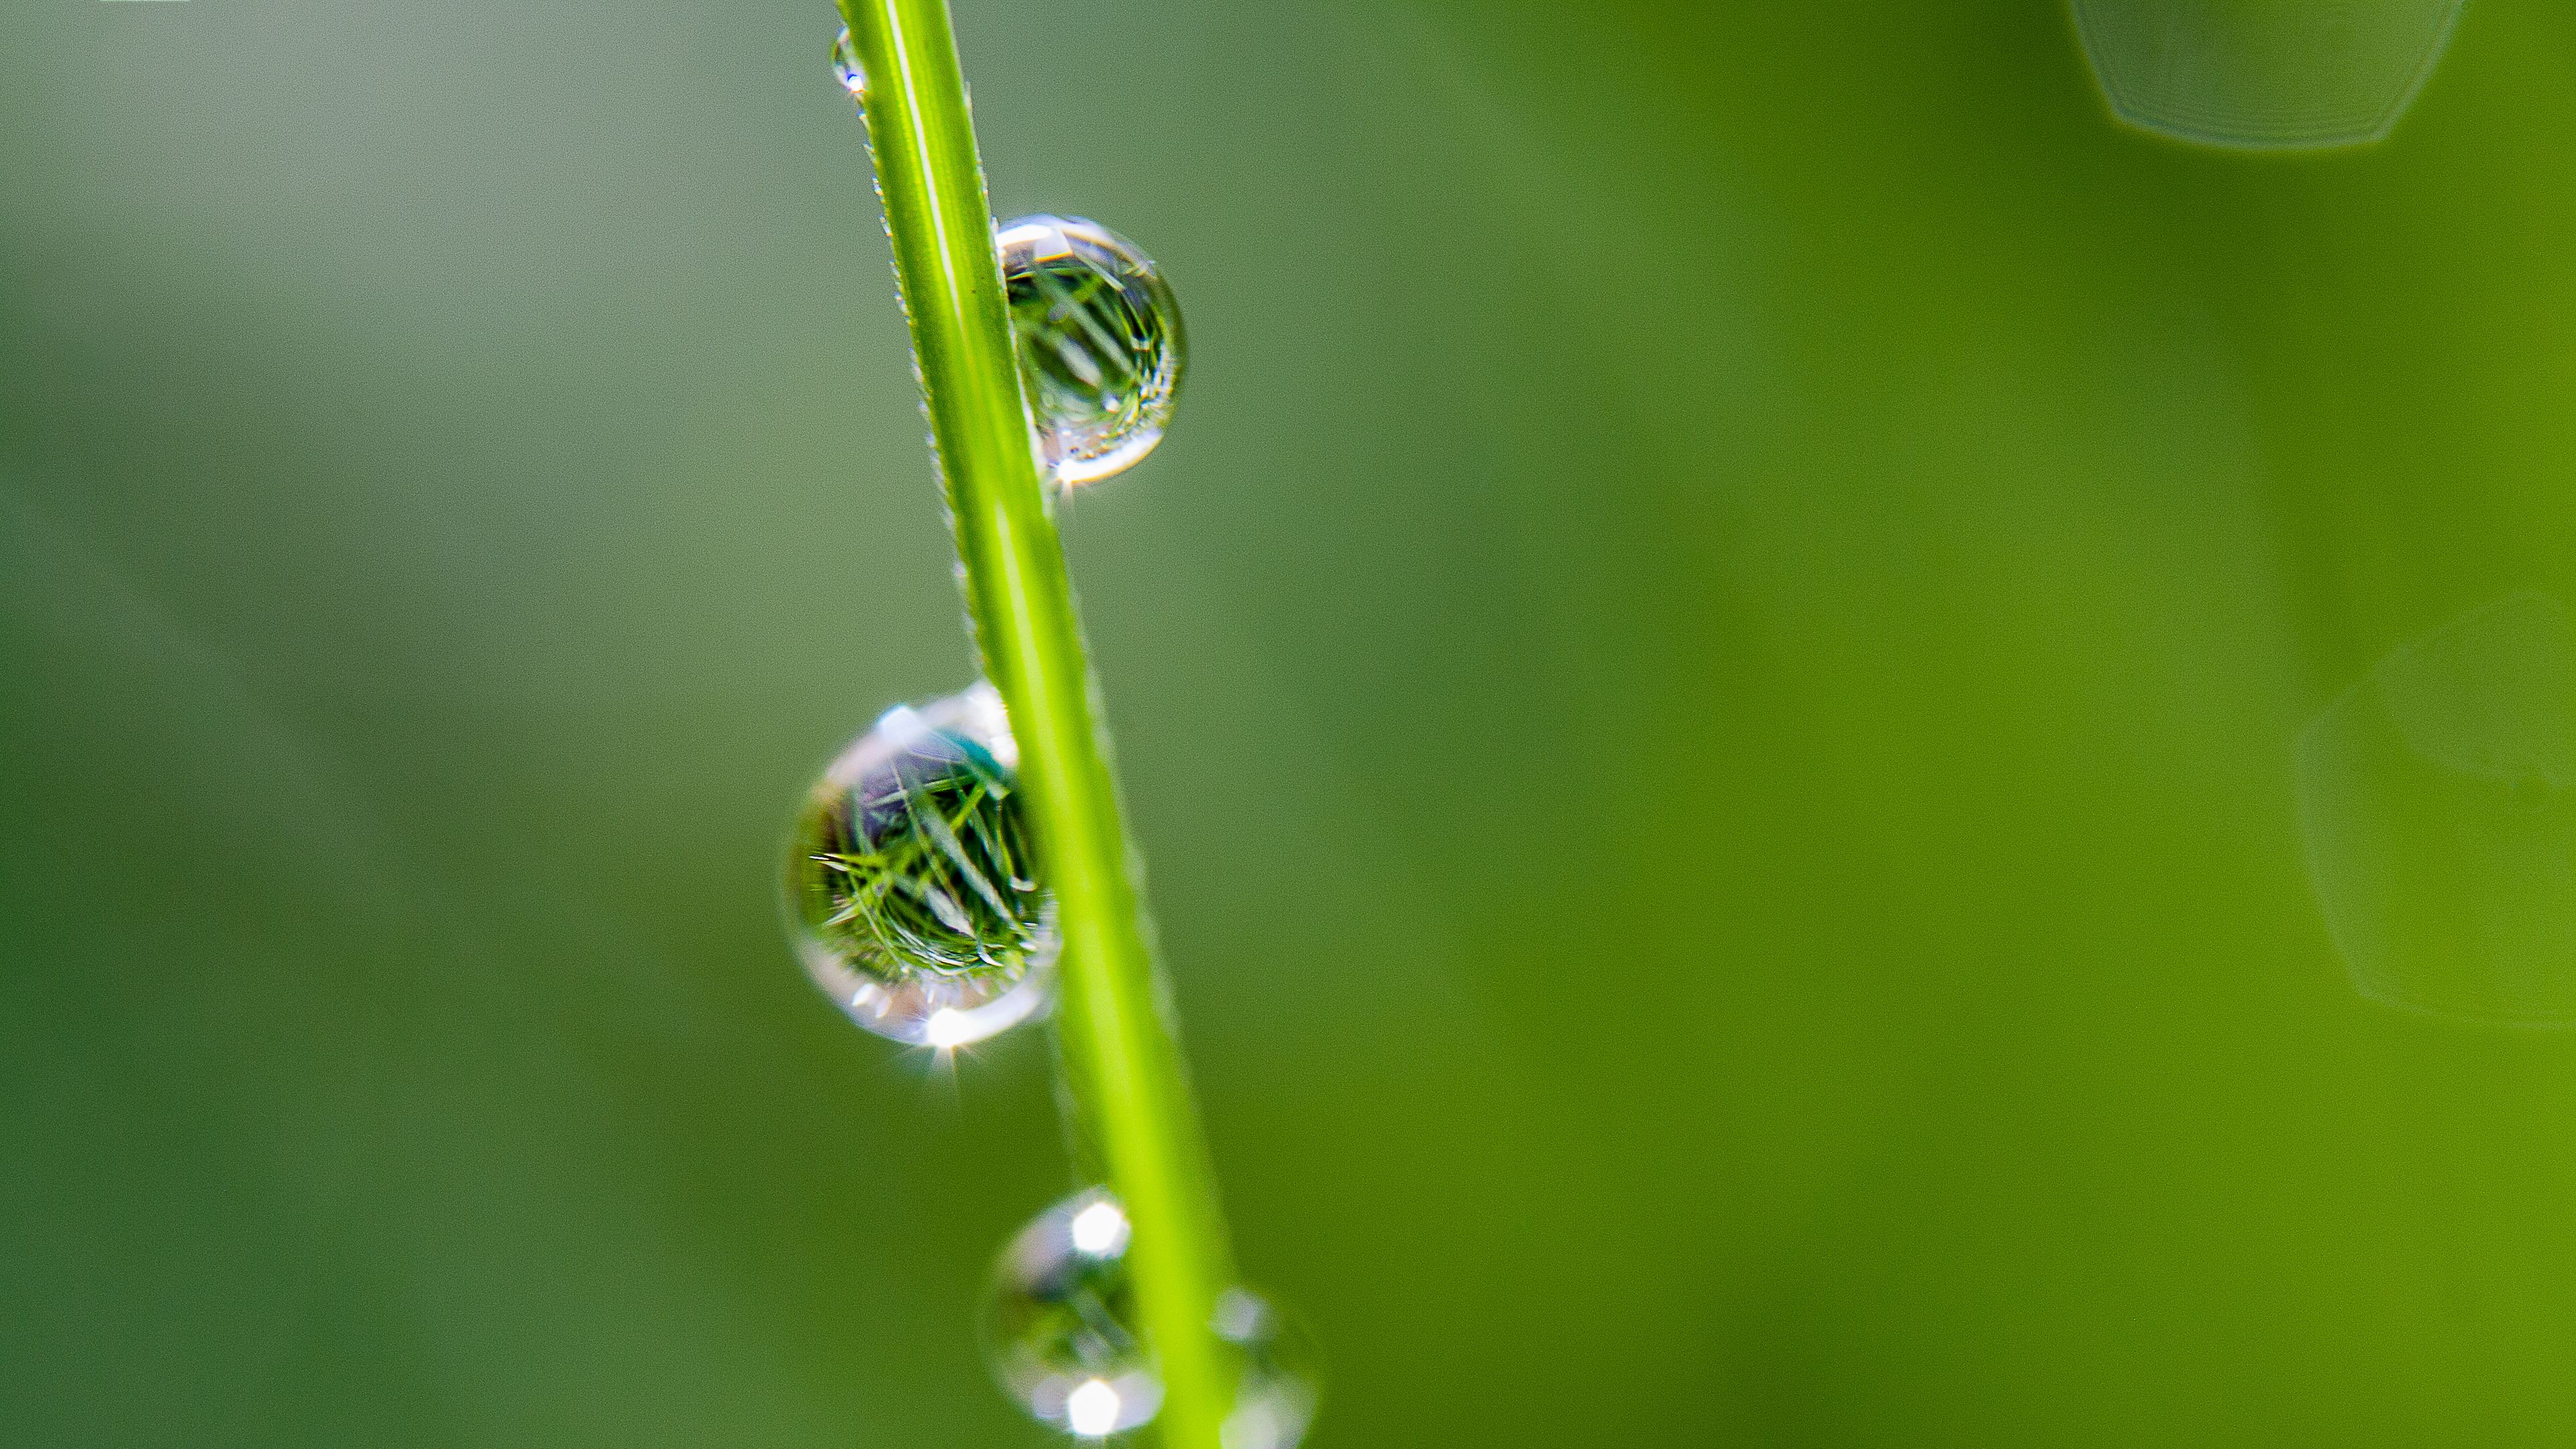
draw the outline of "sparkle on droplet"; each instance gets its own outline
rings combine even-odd
[[[1040,458],[1060,486],[1100,481],[1134,466],[1160,442],[1176,404],[1187,349],[1180,313],[1170,288],[1148,256],[1125,238],[1086,219],[1039,215],[1004,223],[996,235],[1022,373],[1038,432]]]
[[[1110,1383],[1096,1378],[1084,1381],[1067,1395],[1066,1406],[1067,1428],[1077,1436],[1093,1438],[1104,1437],[1117,1429],[1121,1415],[1121,1396]]]
[[[849,29],[845,26],[839,32],[832,46],[830,61],[833,75],[853,99],[863,101],[866,88],[866,76]]]
[[[944,1050],[984,1039],[1038,1012],[1048,1001],[1056,946],[1051,900],[1038,881],[1017,789],[1017,755],[998,696],[982,684],[919,708],[896,707],[837,756],[809,793],[791,834],[782,884],[791,936],[810,975],[860,1025],[883,1036]]]
[[[1074,1215],[1069,1224],[1070,1242],[1078,1252],[1095,1257],[1111,1256],[1123,1252],[1129,1235],[1129,1227],[1124,1213],[1115,1202],[1104,1199],[1094,1202]]]

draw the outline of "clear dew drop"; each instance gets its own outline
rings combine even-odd
[[[1041,459],[1058,484],[1068,487],[1106,479],[1135,465],[1160,442],[1174,410],[1185,361],[1185,337],[1176,299],[1152,261],[1124,237],[1086,219],[1038,215],[1005,223],[996,233],[1020,364],[1038,426]]]
[[[1319,1357],[1311,1337],[1260,1296],[1237,1286],[1222,1294],[1212,1316],[1216,1334],[1240,1353],[1241,1377],[1234,1407],[1220,1428],[1221,1449],[1292,1449],[1301,1442],[1317,1408],[1321,1378]]]
[[[845,26],[839,31],[831,49],[830,62],[833,76],[854,101],[864,101],[866,85],[866,75],[849,29]]]
[[[1161,1408],[1162,1391],[1138,1332],[1127,1255],[1131,1228],[1115,1197],[1097,1187],[1065,1199],[1040,1214],[1006,1246],[995,1267],[985,1315],[985,1332],[994,1373],[1006,1393],[1039,1420],[1081,1439],[1099,1439],[1147,1424]],[[1316,1411],[1318,1374],[1311,1341],[1258,1296],[1237,1287],[1220,1296],[1211,1324],[1218,1337],[1237,1351],[1240,1377],[1236,1405],[1223,1424],[1221,1449],[1295,1449]]]
[[[1038,884],[1016,784],[1017,753],[999,698],[987,683],[924,706],[893,708],[835,758],[809,793],[794,823],[782,882],[790,931],[808,974],[861,1026],[892,1039],[944,1049],[982,1040],[1041,1011],[1049,999],[1056,946],[1051,900]]]

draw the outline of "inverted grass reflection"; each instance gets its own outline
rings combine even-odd
[[[2555,598],[2525,593],[2476,610],[2389,655],[2310,723],[2298,745],[2300,801],[2310,877],[2330,930],[2360,993],[2377,1001],[2467,1020],[2520,1025],[2576,1024],[2576,626]]]
[[[1050,899],[1038,880],[1016,773],[1018,755],[1002,703],[990,684],[979,682],[965,691],[921,706],[893,708],[835,759],[812,788],[791,832],[783,883],[789,929],[810,975],[861,1027],[893,1039],[939,1048],[962,1046],[1013,1026],[1043,1009],[1050,992],[1056,943]]]
[[[997,236],[1017,352],[1043,455],[1053,481],[1064,487],[1096,482],[1130,469],[1158,445],[1175,409],[1187,349],[1181,316],[1168,281],[1134,243],[1089,219],[1038,215],[1001,224]]]
[[[2112,112],[2128,124],[2186,141],[2241,149],[2298,150],[2367,144],[2385,136],[2407,109],[2438,61],[2464,0],[2069,0],[2083,49]]]

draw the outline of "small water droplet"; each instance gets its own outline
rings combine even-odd
[[[864,101],[866,86],[865,71],[848,28],[844,26],[839,32],[832,47],[830,61],[834,77],[844,88],[854,101]]]
[[[1070,1197],[1043,1212],[1015,1237],[997,1261],[986,1310],[986,1336],[997,1378],[1007,1393],[1040,1420],[1084,1437],[1100,1437],[1150,1421],[1160,1405],[1161,1390],[1134,1322],[1132,1288],[1125,1255],[1130,1232],[1121,1206],[1102,1189]]]
[[[1056,944],[1050,900],[1037,884],[1016,784],[1017,753],[997,693],[983,683],[927,706],[893,708],[835,759],[809,794],[792,832],[784,878],[786,912],[798,952],[811,976],[861,1027],[898,1040],[945,1049],[984,1039],[1034,1014],[1048,1001]]]
[[[1238,1286],[1221,1294],[1211,1320],[1218,1337],[1238,1350],[1240,1374],[1235,1406],[1221,1427],[1221,1449],[1292,1449],[1302,1440],[1317,1408],[1321,1378],[1318,1353],[1311,1336],[1262,1298]]]
[[[1107,1190],[1094,1188],[1063,1200],[1039,1215],[1006,1247],[996,1266],[986,1313],[986,1335],[996,1376],[1006,1393],[1041,1421],[1083,1438],[1098,1438],[1144,1425],[1160,1410],[1162,1391],[1135,1323],[1127,1250],[1132,1233],[1123,1209]],[[1220,1295],[1210,1326],[1239,1355],[1237,1402],[1221,1428],[1222,1449],[1295,1449],[1311,1422],[1317,1402],[1316,1356],[1308,1339],[1259,1296],[1238,1287]]]
[[[1102,480],[1132,467],[1160,442],[1174,409],[1185,360],[1185,337],[1176,299],[1152,261],[1124,237],[1086,219],[1038,215],[1003,224],[997,238],[1023,377],[1038,424],[1042,460],[1060,485],[1071,486]]]

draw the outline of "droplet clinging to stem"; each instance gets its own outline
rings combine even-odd
[[[850,30],[845,26],[839,30],[831,49],[830,62],[833,76],[854,101],[864,102],[866,88],[866,76],[864,66],[859,57]]]
[[[962,693],[924,706],[892,709],[834,760],[810,792],[792,833],[783,882],[790,928],[809,973],[862,1027],[899,1040],[946,1049],[982,1039],[1035,1014],[1047,1001],[1056,945],[1051,902],[1040,882],[1017,790],[1016,751],[997,694],[981,683]]]
[[[1156,266],[1132,242],[1089,220],[1040,215],[1004,223],[997,234],[1019,364],[1039,434],[1041,460],[1061,487],[1095,482],[1128,470],[1158,445],[1174,411],[1185,362],[1185,337],[1176,298]]]
[[[1164,1394],[1136,1324],[1127,1250],[1132,1234],[1122,1205],[1104,1189],[1094,1188],[1060,1201],[1033,1220],[1007,1245],[996,1263],[985,1313],[987,1344],[996,1377],[1008,1395],[1039,1420],[1081,1438],[1099,1438],[1143,1425],[1156,1417]],[[1303,1437],[1317,1402],[1312,1344],[1263,1299],[1239,1287],[1220,1294],[1210,1327],[1236,1358],[1236,1393],[1222,1426],[1220,1449],[1292,1449]]]

